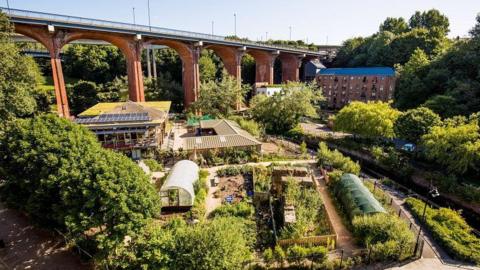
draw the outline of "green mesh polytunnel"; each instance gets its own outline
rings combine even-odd
[[[361,215],[377,213],[386,213],[385,209],[381,205],[375,198],[373,195],[357,176],[353,174],[343,174],[340,180],[337,184],[335,188],[335,192],[337,196],[347,211],[347,214],[352,218],[357,215]]]

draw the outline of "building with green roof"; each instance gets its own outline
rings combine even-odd
[[[144,152],[155,149],[161,146],[165,136],[168,119],[168,114],[171,103],[170,101],[140,102],[121,102],[99,103],[79,114],[75,121],[77,123],[83,125],[96,134],[99,141],[103,147],[113,149],[124,153],[134,159],[140,159]]]

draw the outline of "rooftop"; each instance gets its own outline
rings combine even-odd
[[[154,102],[134,102],[128,101],[126,102],[99,103],[83,112],[75,119],[76,123],[88,125],[105,124],[111,124],[139,122],[148,122],[159,123],[164,122],[167,117],[171,102],[170,101]]]
[[[369,76],[373,75],[373,76],[377,75],[378,76],[395,76],[395,69],[390,67],[361,67],[357,68],[331,68],[321,69],[319,73],[319,75],[340,75]]]
[[[145,108],[153,108],[160,111],[168,112],[170,109],[171,101],[162,101],[140,102],[134,102],[129,101],[125,102],[111,102],[99,103],[86,110],[78,115],[78,117],[92,117],[97,116],[101,114],[107,113],[111,113],[113,111],[119,111],[122,107],[122,105],[135,104],[143,106]],[[135,110],[134,108],[130,108],[130,110]],[[137,109],[138,111],[138,106]]]
[[[223,119],[218,119],[216,120],[200,120],[200,128],[205,129],[212,129],[215,131],[216,135],[201,136],[189,137],[185,139],[184,145],[184,149],[188,150],[199,149],[197,150],[203,149],[226,148],[231,147],[254,146],[262,144],[250,134],[244,130],[240,128],[236,122]]]

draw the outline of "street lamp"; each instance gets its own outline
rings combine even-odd
[[[289,26],[289,40],[292,40],[292,28],[293,27]]]
[[[211,33],[213,37],[214,34],[214,21],[211,21]]]
[[[133,24],[136,25],[135,11],[135,7],[132,8],[133,18]]]
[[[237,30],[236,17],[236,13],[234,13],[234,35],[236,38],[237,34]]]
[[[428,194],[433,198],[440,196],[440,195],[437,188],[431,185]],[[420,226],[416,241],[415,248],[415,253],[416,253],[418,246],[419,238],[422,231],[422,227],[420,223]],[[423,212],[421,220],[424,222],[425,222],[425,218],[427,205],[427,200],[425,200],[425,203]]]
[[[148,9],[148,15],[149,29],[151,33],[151,22],[150,7],[150,0],[147,1]]]
[[[433,198],[438,197],[440,195],[437,188],[436,188],[432,186],[429,192],[429,195]],[[425,199],[424,211],[423,209],[422,219],[424,222],[425,218],[427,205],[427,201]]]

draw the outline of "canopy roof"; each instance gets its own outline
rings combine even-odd
[[[381,205],[374,197],[370,191],[365,187],[360,179],[356,175],[352,174],[344,174],[341,178],[339,183],[339,187],[343,194],[343,196],[348,196],[355,205],[355,207],[359,210],[364,214],[379,213],[379,212],[386,213],[385,209]]]
[[[189,198],[185,198],[191,201],[192,205],[195,194],[193,184],[198,180],[199,174],[199,168],[197,164],[189,160],[182,160],[177,162],[171,170],[165,182],[162,186],[160,191],[167,191],[171,189],[182,189],[188,193]]]

